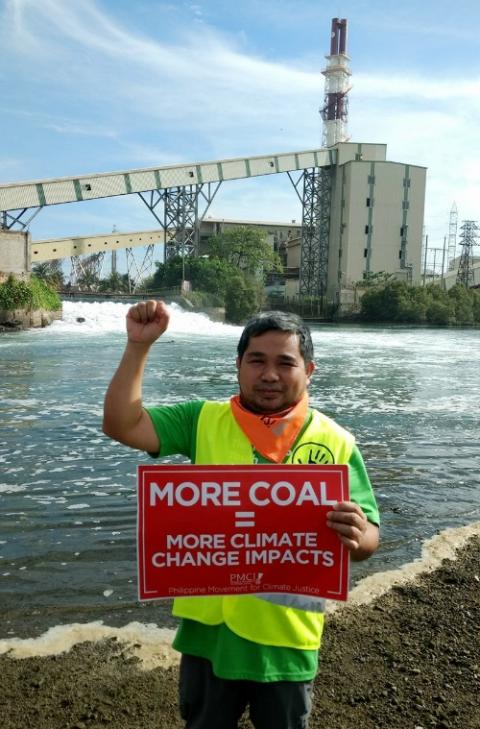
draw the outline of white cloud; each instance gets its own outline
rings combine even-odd
[[[475,105],[479,104],[480,84],[480,77],[471,79],[448,78],[443,80],[410,75],[394,74],[389,75],[358,73],[354,75],[354,89],[363,96],[369,96],[379,99],[393,99],[430,102],[436,100],[451,102],[457,99],[470,99]]]
[[[45,127],[61,134],[72,135],[89,136],[114,138],[116,137],[116,133],[109,129],[102,130],[95,126],[94,128],[84,125],[66,120],[58,122],[54,121],[45,123]]]
[[[74,87],[76,96],[98,110],[106,105],[115,107],[116,119],[137,127],[141,120],[158,121],[164,126],[207,136],[213,145],[220,135],[237,141],[231,154],[240,153],[243,138],[247,144],[252,137],[279,137],[279,149],[288,149],[291,132],[303,127],[314,132],[314,144],[319,138],[319,120],[315,113],[316,99],[320,101],[322,81],[319,74],[249,56],[238,50],[234,41],[206,28],[201,33],[186,33],[174,44],[158,42],[126,30],[112,21],[89,0],[77,5],[50,0],[40,3],[30,0],[14,0],[15,19],[11,42],[20,56],[27,51],[36,57],[36,75],[43,74],[45,82],[57,90],[63,88],[68,99]],[[24,46],[23,39],[33,25],[39,30],[34,46]],[[65,73],[58,75],[58,57],[64,58]],[[313,124],[297,123],[312,112]],[[275,132],[281,128],[288,131],[283,137]],[[250,151],[244,145],[243,153]]]
[[[457,9],[458,5],[448,2],[448,11],[459,14],[456,19],[461,22],[450,23],[444,19],[443,22],[434,21],[429,17],[432,7],[428,2],[423,7],[419,6],[414,14],[405,4],[395,3],[394,9],[390,6],[383,12],[377,7],[373,13],[365,12],[356,18],[356,25],[373,28],[377,33],[390,33],[393,27],[397,34],[405,34],[417,36],[416,42],[418,42],[418,36],[444,38],[451,42],[460,40],[470,42],[478,42],[478,36],[477,25],[474,18],[464,9]],[[438,0],[433,0],[434,11],[437,17],[442,15],[442,10],[439,6]],[[470,8],[470,14],[474,8]],[[470,16],[470,22],[466,19]]]
[[[360,91],[355,85],[351,102],[352,120],[351,127],[356,139],[388,143],[388,158],[394,161],[427,166],[426,227],[439,244],[447,232],[448,216],[453,200],[457,201],[460,219],[479,217],[479,179],[473,172],[480,167],[480,146],[473,143],[478,133],[478,98],[470,93],[475,82],[461,84],[458,94],[453,92],[453,86],[448,82],[434,84],[436,104],[421,95],[424,90],[426,94],[429,86],[426,80],[419,79],[413,84],[409,77],[401,87],[414,89],[410,95],[400,93],[394,98],[382,97],[381,93],[376,97],[369,96],[365,102]],[[369,78],[368,89],[375,88],[375,78]]]

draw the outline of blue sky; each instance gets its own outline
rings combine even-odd
[[[351,141],[387,143],[389,160],[428,166],[425,230],[432,245],[442,246],[452,202],[456,200],[460,219],[480,219],[480,56],[478,52],[480,5],[476,0],[414,2],[302,0],[175,1],[147,0],[0,0],[0,183],[8,182],[314,148],[321,146],[321,122],[318,112],[323,100],[323,76],[332,16],[348,17],[352,80],[349,127]],[[110,232],[113,226],[124,231],[155,228],[157,224],[137,195],[47,208],[31,225],[33,239]],[[209,213],[219,217],[286,221],[301,218],[299,201],[286,176],[273,176],[223,185]]]

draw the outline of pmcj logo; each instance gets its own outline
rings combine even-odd
[[[245,585],[260,585],[263,577],[263,573],[248,572],[246,573],[230,573],[230,585],[236,585],[234,586]]]

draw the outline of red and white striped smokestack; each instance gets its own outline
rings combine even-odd
[[[347,19],[332,18],[331,30],[330,55],[326,57],[328,62],[326,69],[322,72],[325,77],[325,92],[324,105],[321,111],[323,122],[323,146],[328,147],[342,141],[348,141],[347,123],[348,119],[348,99],[347,95],[350,89],[349,78],[351,74],[349,67],[349,58],[347,54]]]

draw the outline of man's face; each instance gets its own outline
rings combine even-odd
[[[291,333],[272,330],[251,338],[241,361],[237,357],[238,378],[242,403],[249,409],[259,413],[272,413],[286,409],[301,399],[310,381],[314,368],[314,362],[306,364],[300,352],[298,335]]]

